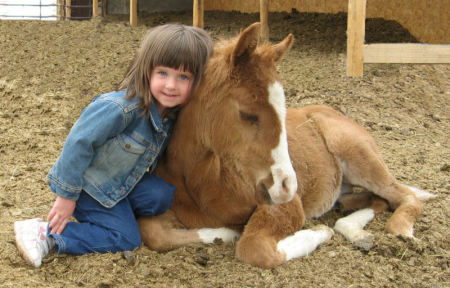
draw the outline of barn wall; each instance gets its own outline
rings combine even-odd
[[[138,11],[156,12],[165,11],[179,11],[192,10],[192,0],[163,0],[165,1],[157,0],[138,0]],[[110,14],[128,14],[130,5],[128,0],[108,0],[107,13]]]
[[[367,0],[367,17],[370,18],[380,17],[389,20],[394,20],[410,31],[411,34],[421,41],[427,43],[441,43],[446,44],[450,43],[450,0]],[[269,11],[273,12],[290,11],[294,8],[300,12],[338,13],[347,11],[348,0],[269,0]],[[249,13],[259,12],[259,0],[204,0],[205,10],[217,10],[230,11],[234,10]],[[178,10],[192,10],[192,0],[138,0],[138,10],[152,12]],[[108,13],[113,14],[129,14],[129,0],[108,0]]]
[[[394,20],[410,31],[410,33],[422,42],[429,43],[441,43],[445,44],[450,43],[450,9],[449,0],[367,0],[367,17],[370,18],[380,17],[389,20]],[[289,11],[293,8],[300,12],[334,13],[347,11],[348,0],[279,0],[273,1],[269,0],[269,11],[274,12]],[[205,10],[221,10],[230,11],[235,10],[243,12],[252,13],[259,11],[259,0],[205,0]]]

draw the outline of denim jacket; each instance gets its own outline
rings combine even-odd
[[[138,107],[141,100],[137,98],[125,99],[126,94],[125,90],[112,92],[98,96],[82,112],[79,118],[72,128],[66,140],[61,154],[47,176],[51,191],[64,198],[77,200],[81,191],[85,191],[104,206],[108,208],[113,206],[128,195],[146,172],[152,172],[156,166],[158,159],[167,146],[170,133],[175,121],[174,117],[161,119],[154,101],[150,107],[150,117],[146,117]]]

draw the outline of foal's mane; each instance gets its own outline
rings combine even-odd
[[[239,82],[247,81],[250,83],[264,83],[269,79],[278,79],[274,64],[278,60],[277,55],[270,43],[266,42],[262,44],[258,44],[258,34],[251,40],[254,41],[255,48],[246,50],[240,55],[236,55],[240,38],[243,32],[237,36],[229,39],[222,38],[217,41],[214,47],[214,51],[212,56],[209,60],[205,70],[200,89],[193,93],[193,98],[201,98],[212,105],[217,105],[220,100],[221,94],[216,92],[218,88],[227,87],[236,87]],[[265,69],[257,69],[262,66]]]

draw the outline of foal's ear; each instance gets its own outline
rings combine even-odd
[[[240,35],[237,43],[233,51],[231,61],[234,66],[239,60],[239,58],[250,55],[256,48],[258,44],[259,34],[261,23],[256,22],[245,29]]]
[[[276,62],[281,59],[284,55],[291,47],[294,40],[294,36],[291,34],[289,34],[286,38],[277,44],[272,47],[274,51],[274,61]]]

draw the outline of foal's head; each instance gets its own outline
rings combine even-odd
[[[254,187],[259,200],[269,200],[275,204],[290,201],[296,192],[297,186],[296,176],[289,158],[285,125],[285,118],[286,112],[284,91],[279,81],[276,70],[276,63],[290,47],[293,41],[293,36],[289,35],[281,42],[275,45],[266,44],[258,46],[260,23],[255,23],[243,31],[239,36],[232,40],[219,42],[216,46],[205,72],[204,78],[192,101],[198,102],[204,111],[209,111],[201,114],[202,138],[202,144],[237,170],[243,180]]]

